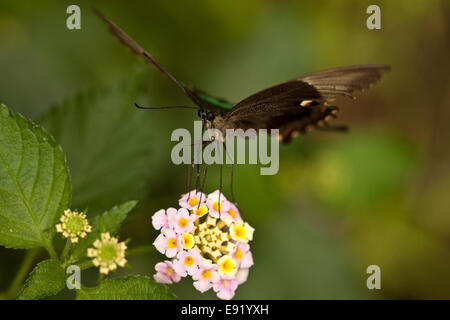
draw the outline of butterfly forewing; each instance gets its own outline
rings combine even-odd
[[[127,47],[135,54],[142,58],[147,62],[151,64],[164,74],[180,88],[184,94],[192,100],[197,106],[201,107],[202,105],[201,99],[200,99],[193,93],[191,89],[184,85],[179,81],[170,73],[148,52],[144,49],[134,40],[126,33],[112,21],[105,16],[99,11],[96,9],[93,11],[108,25],[111,32],[119,41]]]
[[[335,68],[312,73],[293,80],[291,81],[303,81],[313,86],[317,89],[325,100],[329,102],[340,96],[353,97],[353,92],[369,88],[374,83],[381,78],[383,72],[390,70],[390,66],[379,64],[368,64],[366,65],[359,65]]]

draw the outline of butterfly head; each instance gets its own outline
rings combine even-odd
[[[213,122],[216,116],[213,111],[211,111],[200,109],[199,108],[198,114],[200,118],[204,121]]]
[[[225,131],[221,129],[225,129],[225,125],[222,113],[214,110],[214,111],[210,110],[200,109],[198,112],[199,117],[201,118],[204,123],[206,128],[208,129],[213,128],[223,131]]]

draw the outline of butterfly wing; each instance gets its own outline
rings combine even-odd
[[[193,91],[179,81],[170,73],[149,53],[144,49],[134,40],[112,21],[105,16],[98,10],[94,8],[94,11],[99,17],[102,20],[108,25],[111,32],[119,41],[127,47],[135,54],[144,59],[146,62],[151,64],[164,74],[180,88],[184,94],[192,100],[196,105],[201,107],[202,102]]]
[[[228,112],[223,117],[227,127],[247,129],[252,128],[257,129],[279,129],[282,142],[288,142],[298,133],[305,133],[312,125],[329,129],[326,121],[331,117],[335,117],[338,107],[330,106],[330,102],[340,96],[353,97],[354,92],[368,88],[381,77],[383,72],[389,70],[390,66],[382,65],[358,65],[331,69],[313,73],[279,84],[256,93],[238,103]]]
[[[390,66],[381,64],[368,64],[364,65],[357,65],[330,69],[309,74],[293,80],[296,81],[303,81],[315,87],[327,102],[331,102],[339,96],[344,96],[354,98],[353,93],[361,90],[370,88],[374,83],[380,79],[383,73],[390,70]]]

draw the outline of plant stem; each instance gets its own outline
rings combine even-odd
[[[79,266],[80,270],[85,270],[90,268],[94,266],[93,265],[92,260],[85,260],[85,261],[77,263],[75,264]]]
[[[61,254],[61,261],[65,262],[64,261],[66,260],[68,252],[70,251],[72,242],[71,241],[69,237],[66,242],[65,246],[62,253]]]
[[[152,245],[142,245],[144,246],[140,246],[133,248],[129,249],[126,253],[127,256],[141,255],[142,254],[153,252],[155,251],[155,247]]]
[[[142,245],[144,246],[140,246],[130,249],[126,254],[127,257],[144,254],[146,253],[153,252],[155,249],[153,245]],[[85,270],[90,268],[94,266],[93,265],[92,260],[86,260],[79,262],[73,264],[75,264],[79,266],[81,270]]]
[[[15,299],[25,279],[33,265],[34,261],[39,254],[40,248],[36,248],[34,249],[28,250],[23,261],[21,266],[18,271],[10,286],[5,295],[5,299]]]
[[[53,246],[53,244],[46,239],[45,240],[45,247],[49,254],[51,258],[52,259],[59,260],[58,256]]]

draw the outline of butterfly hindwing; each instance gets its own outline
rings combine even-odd
[[[328,125],[329,118],[336,117],[337,107],[330,107],[330,102],[340,96],[353,97],[354,92],[368,87],[381,77],[383,72],[390,69],[385,65],[359,65],[326,70],[299,77],[261,91],[243,100],[237,104],[223,116],[227,127],[247,129],[252,128],[257,129],[280,129],[280,137],[283,142],[288,142],[298,133],[306,133],[312,126],[327,130],[342,129],[342,127],[332,127]]]

